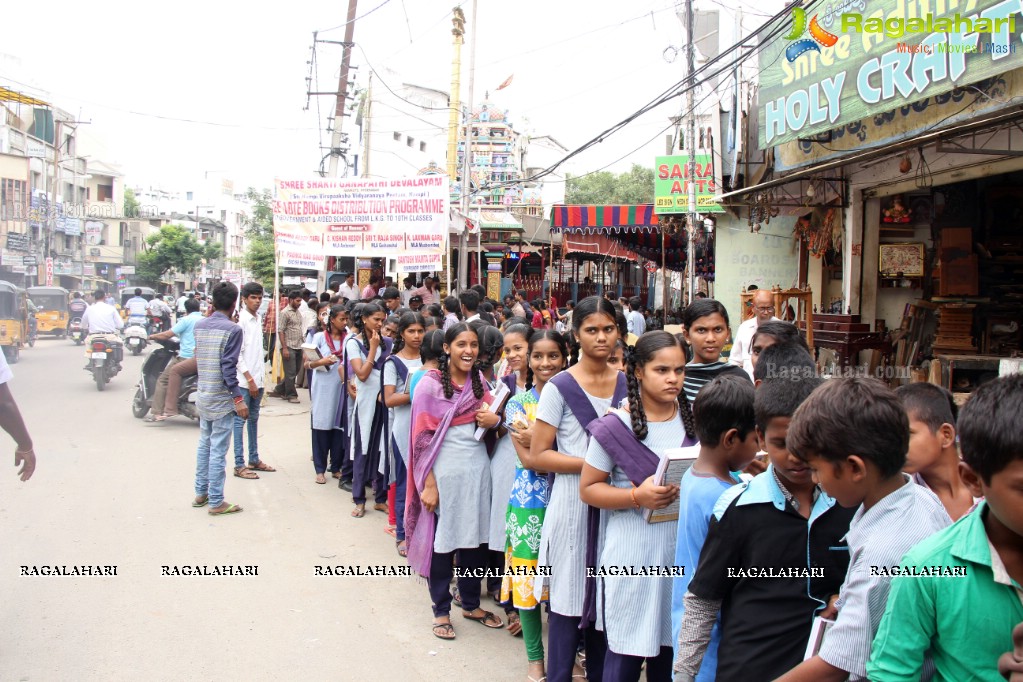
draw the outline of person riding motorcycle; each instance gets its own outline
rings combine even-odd
[[[72,301],[68,304],[69,314],[69,319],[67,327],[68,332],[70,332],[71,320],[78,318],[81,320],[89,306],[87,302],[82,297],[81,293],[76,291],[73,295]]]
[[[148,313],[151,318],[161,320],[161,328],[165,330],[170,329],[171,325],[171,309],[159,296],[156,296],[149,302],[147,307]]]
[[[100,289],[95,292],[95,303],[89,306],[82,318],[81,324],[84,332],[87,336],[87,343],[91,343],[92,337],[102,336],[117,348],[122,348],[119,333],[124,326],[124,322],[115,307],[106,302],[106,292]],[[118,364],[121,358],[119,351],[115,357]]]
[[[128,324],[138,324],[145,327],[146,321],[146,315],[149,303],[146,299],[141,296],[142,292],[141,288],[135,288],[134,293],[135,295],[126,302],[124,306],[128,313]]]

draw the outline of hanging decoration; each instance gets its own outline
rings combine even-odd
[[[758,233],[763,225],[770,223],[771,218],[779,216],[780,211],[775,202],[775,195],[773,190],[767,190],[767,191],[755,193],[747,200],[749,205],[749,214],[748,223],[751,232]]]

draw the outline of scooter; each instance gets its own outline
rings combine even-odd
[[[177,337],[171,339],[155,341],[160,347],[154,349],[144,361],[141,370],[141,376],[132,403],[132,415],[139,419],[143,419],[152,407],[152,397],[155,392],[159,377],[170,362],[178,356],[179,344]],[[197,374],[183,377],[178,397],[178,413],[197,421],[199,417],[196,403],[198,380]]]
[[[119,373],[122,367],[121,362],[123,355],[123,344],[112,335],[95,335],[90,337],[86,355],[90,362],[84,369],[91,371],[99,391],[103,391],[112,377]]]
[[[81,317],[73,317],[70,322],[70,338],[74,341],[75,345],[81,345],[84,341],[84,335],[81,323]]]
[[[146,346],[148,342],[149,334],[146,325],[146,318],[142,317],[130,317],[128,323],[125,327],[123,332],[126,344],[133,355],[139,355]]]

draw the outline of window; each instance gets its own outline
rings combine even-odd
[[[400,132],[394,132],[393,135],[393,140],[397,142],[401,142],[402,136]]]
[[[406,136],[406,144],[409,148],[413,147],[414,140],[412,137],[408,136],[407,138]]]
[[[0,179],[0,219],[7,220],[26,220],[27,206],[28,193],[25,181],[9,179]]]
[[[186,200],[189,201],[193,201],[193,192],[186,192]]]
[[[113,201],[113,185],[97,185],[97,201]]]
[[[426,143],[421,141],[419,144],[419,151],[425,153],[426,151]]]

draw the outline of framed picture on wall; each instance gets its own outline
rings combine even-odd
[[[901,243],[881,244],[879,256],[879,272],[882,276],[917,277],[924,277],[924,260],[925,248],[922,242],[916,243]]]

